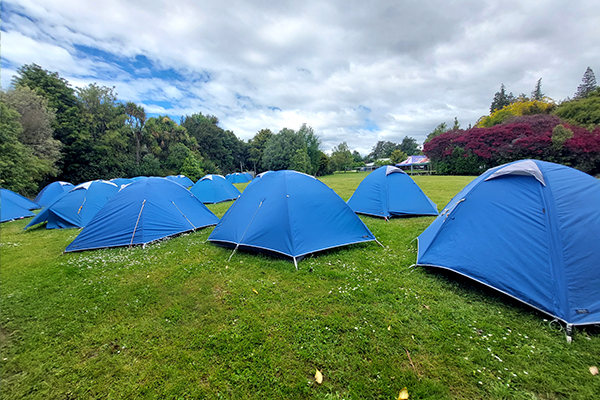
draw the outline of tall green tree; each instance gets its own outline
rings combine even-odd
[[[406,136],[405,136],[400,144],[399,148],[395,150],[399,150],[404,153],[408,155],[416,155],[420,153],[418,142],[414,138]]]
[[[293,129],[283,128],[281,131],[271,137],[271,138],[267,143],[264,150],[262,162],[265,168],[269,170],[281,170],[291,168],[292,162],[292,158],[296,155],[298,150],[303,148],[306,153],[306,144],[303,135],[294,131]]]
[[[303,124],[298,132],[303,138],[306,145],[306,152],[310,161],[310,166],[307,171],[302,171],[313,175],[317,173],[319,166],[321,157],[320,156],[320,152],[321,140],[316,136],[312,127]]]
[[[582,78],[582,83],[578,87],[576,92],[574,98],[578,100],[587,98],[587,96],[597,88],[597,84],[595,76],[593,70],[588,66]]]
[[[499,91],[495,93],[495,94],[490,107],[490,114],[496,111],[501,109],[506,106],[509,105],[514,101],[514,97],[512,92],[507,95],[505,85],[502,83]]]
[[[531,100],[543,101],[544,95],[542,91],[541,90],[541,84],[542,78],[540,78],[537,82],[535,87],[531,94]]]
[[[27,87],[19,86],[0,93],[0,98],[9,108],[18,112],[20,116],[20,123],[22,127],[21,133],[18,139],[24,145],[31,149],[32,155],[47,165],[47,175],[45,179],[50,179],[59,173],[57,163],[60,157],[60,151],[62,146],[61,142],[53,138],[53,130],[52,126],[55,118],[54,110],[49,109],[47,100]]]
[[[265,169],[262,162],[263,153],[267,143],[273,135],[272,131],[268,129],[261,129],[253,138],[248,141],[248,158],[251,165],[255,173],[263,172]]]
[[[45,70],[37,64],[27,64],[17,69],[17,74],[13,78],[12,83],[14,87],[22,86],[30,88],[47,100],[50,108],[55,110],[56,116],[52,126],[54,138],[60,141],[64,145],[59,165],[61,170],[60,179],[77,183],[81,181],[80,176],[81,171],[85,169],[88,164],[86,158],[89,148],[86,144],[86,134],[81,127],[77,97],[74,90],[65,79],[60,77],[58,73]]]
[[[21,117],[17,111],[9,108],[0,100],[0,183],[2,187],[18,192],[24,195],[30,196],[36,193],[38,188],[38,183],[47,171],[47,166],[37,157],[32,154],[32,150],[19,141],[19,137],[22,132],[22,127],[20,121]]]
[[[442,122],[430,133],[428,135],[424,142],[424,143],[428,143],[430,141],[434,138],[450,130],[450,129],[446,123]]]
[[[374,160],[382,158],[389,158],[393,151],[400,148],[399,144],[389,141],[378,141],[374,147],[373,147],[372,151],[368,156]]]
[[[135,138],[136,144],[136,166],[140,166],[140,153],[143,136],[143,131],[146,120],[146,115],[145,111],[143,107],[138,105],[133,102],[127,102],[125,106],[125,112],[127,116],[126,123],[130,128]]]
[[[134,171],[133,150],[130,141],[129,130],[125,123],[127,116],[125,112],[125,106],[118,102],[114,87],[100,86],[94,83],[76,90],[80,112],[82,130],[87,133],[86,138],[86,143],[89,148],[87,152],[87,166],[80,174],[82,180],[107,179],[131,175]]]
[[[332,149],[332,153],[330,161],[334,170],[341,171],[342,169],[345,173],[352,165],[353,161],[353,157],[351,152],[346,142],[343,142],[336,146]]]

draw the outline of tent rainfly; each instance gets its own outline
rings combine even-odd
[[[32,201],[25,197],[8,189],[0,188],[0,198],[4,199],[8,199],[17,205],[28,210],[33,210],[42,208],[42,206],[36,202]]]
[[[468,277],[536,308],[567,324],[567,333],[575,325],[600,324],[600,247],[597,242],[600,237],[600,181],[587,174],[565,166],[537,160],[523,160],[490,169],[474,180],[452,199],[438,217],[418,238],[417,265],[448,269]]]
[[[57,198],[75,187],[74,185],[68,182],[57,181],[47,185],[39,192],[34,201],[40,205],[44,207],[49,205],[53,203]]]
[[[186,188],[170,180],[157,177],[153,177],[145,179],[138,180],[124,187],[111,199],[105,205],[67,248],[65,252],[81,251],[101,248],[140,245],[144,245],[163,238],[217,224],[219,220],[209,209]]]
[[[196,197],[206,204],[211,204],[234,200],[238,198],[242,193],[229,181],[220,175],[206,175],[197,182],[190,190]]]
[[[0,196],[0,222],[7,222],[28,217],[34,216],[34,214],[29,210],[17,204],[8,197]]]
[[[237,248],[272,253],[292,258],[297,269],[297,261],[308,254],[335,247],[376,240],[374,236],[360,219],[334,191],[312,176],[297,172],[284,170],[268,172],[247,188],[229,209],[210,235],[208,240],[216,244]]]
[[[187,188],[189,188],[194,185],[194,183],[191,179],[184,175],[180,174],[181,175],[170,175],[165,178],[173,181]]]
[[[41,210],[29,224],[24,228],[26,229],[40,223],[47,222],[46,229],[80,228],[85,226],[111,197],[117,193],[119,188],[116,184],[108,181],[96,180],[80,184],[61,196],[48,206]]]
[[[423,192],[410,176],[397,167],[389,166],[383,166],[366,176],[348,201],[348,205],[357,213],[388,219],[394,216],[405,216],[438,215],[437,207]]]

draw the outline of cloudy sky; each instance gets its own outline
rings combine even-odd
[[[400,141],[407,135],[421,142],[441,121],[451,125],[456,116],[464,128],[489,112],[490,102],[502,82],[510,92],[530,94],[540,77],[544,94],[558,101],[574,94],[588,65],[600,74],[600,0],[537,0],[531,1],[439,0],[304,0],[300,1],[262,0],[1,0],[1,84],[6,90],[17,68],[32,62],[59,74],[77,88],[92,83],[116,88],[120,100],[141,103],[149,115],[169,115],[177,122],[181,116],[199,112],[218,116],[221,127],[246,140],[265,127],[277,132],[284,127],[298,129],[303,122],[313,127],[325,152],[345,140],[351,149],[367,154],[378,140]]]

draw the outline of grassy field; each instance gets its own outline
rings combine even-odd
[[[0,399],[154,398],[159,399],[216,398],[239,399],[396,399],[401,389],[406,387],[412,399],[591,399],[600,397],[600,376],[592,376],[589,366],[600,366],[600,335],[597,328],[576,329],[572,345],[566,342],[564,332],[545,315],[447,272],[409,267],[416,261],[416,238],[434,218],[430,217],[385,220],[361,217],[384,247],[369,243],[319,253],[300,262],[298,272],[290,261],[238,251],[228,262],[231,251],[205,242],[213,227],[147,246],[61,254],[78,230],[47,230],[42,227],[23,232],[27,220],[2,223],[0,255],[0,345],[1,368]],[[418,176],[414,179],[441,209],[472,177]],[[323,177],[323,181],[347,200],[366,174],[349,173]],[[231,203],[209,206],[220,217]],[[316,369],[325,376],[321,385],[314,382]]]

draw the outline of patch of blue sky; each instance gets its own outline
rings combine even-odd
[[[268,109],[272,111],[277,111],[281,112],[282,110],[281,108],[274,106],[269,106]]]
[[[380,128],[373,120],[369,119],[364,119],[361,128],[362,129],[372,132],[378,131],[381,129]]]

